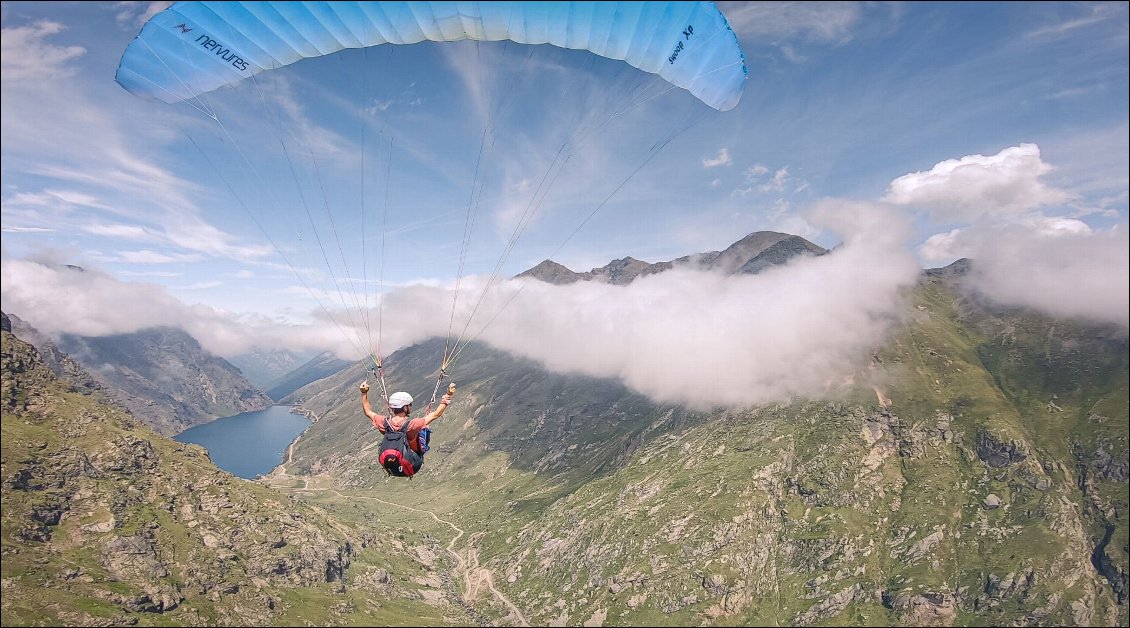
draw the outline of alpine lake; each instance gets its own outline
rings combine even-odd
[[[207,423],[190,428],[173,437],[176,441],[201,445],[206,449],[216,466],[232,474],[245,479],[251,479],[267,474],[284,461],[288,447],[312,423],[307,417],[289,411],[292,406],[276,405],[260,411],[247,412],[232,416],[219,418]]]

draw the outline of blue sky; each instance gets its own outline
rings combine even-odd
[[[725,247],[755,230],[776,230],[803,236],[828,248],[865,233],[869,227],[828,227],[876,209],[903,235],[882,255],[913,257],[918,268],[943,265],[965,255],[1001,272],[984,278],[986,289],[1064,315],[1079,315],[1124,325],[1128,199],[1128,11],[1125,3],[718,3],[741,41],[750,76],[738,107],[723,113],[622,62],[551,47],[460,42],[379,47],[314,58],[210,94],[204,108],[148,102],[128,93],[113,81],[121,55],[147,19],[168,3],[3,2],[3,203],[4,308],[52,331],[114,333],[163,321],[210,332],[206,347],[246,348],[237,338],[302,336],[305,348],[352,335],[352,346],[372,344],[351,330],[366,316],[370,336],[379,292],[418,295],[423,287],[475,304],[487,277],[496,272],[505,279],[550,257],[579,272],[630,255],[651,262]],[[1073,285],[1081,310],[1057,311],[1058,287]],[[402,345],[436,331],[416,328],[390,344]],[[79,282],[59,271],[66,263],[88,269]],[[1080,283],[1095,283],[1094,295],[1077,291]]]

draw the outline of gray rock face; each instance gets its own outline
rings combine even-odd
[[[80,390],[103,392],[162,435],[174,435],[188,428],[217,418],[266,408],[273,402],[244,378],[241,372],[225,360],[205,352],[196,340],[182,330],[171,328],[155,328],[135,333],[101,337],[64,336],[56,341],[46,338],[25,322],[12,321],[13,325],[35,345],[49,368]]]
[[[1002,503],[1001,499],[996,495],[991,493],[986,496],[982,502],[983,508],[987,510],[991,510],[996,509],[1001,507]]]
[[[799,256],[805,256],[809,257],[822,255],[828,251],[802,238],[795,236],[790,236],[771,245],[741,266],[736,272],[742,274],[755,274],[771,267],[782,265]]]
[[[517,275],[517,278],[529,277],[540,280],[544,282],[556,285],[566,285],[582,280],[582,275],[574,272],[562,265],[550,260],[545,260],[532,268]]]
[[[1016,441],[1002,442],[988,431],[983,429],[978,431],[977,436],[976,451],[979,458],[988,466],[994,468],[1001,468],[1016,464],[1025,460],[1027,456],[1023,449],[1023,445]]]
[[[933,592],[928,591],[923,593],[915,595],[901,593],[893,594],[884,594],[883,599],[886,606],[900,611],[900,624],[910,626],[921,626],[952,625],[956,615],[957,607],[955,596],[951,593]]]
[[[151,540],[139,535],[126,537],[115,537],[103,546],[102,561],[107,570],[119,580],[129,581],[138,580],[145,582],[153,582],[167,575],[169,571],[158,558]]]
[[[1093,460],[1090,466],[1094,469],[1098,476],[1105,480],[1117,482],[1127,482],[1130,478],[1130,460],[1124,448],[1120,454],[1111,452],[1119,449],[1108,440],[1100,442],[1094,451]]]

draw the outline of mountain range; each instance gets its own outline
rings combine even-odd
[[[463,353],[458,395],[448,415],[436,423],[425,471],[409,484],[387,479],[374,462],[375,433],[359,411],[356,386],[366,375],[359,365],[298,391],[319,421],[294,445],[289,470],[358,493],[378,492],[387,499],[479,531],[467,550],[492,574],[502,596],[475,607],[503,624],[520,617],[499,599],[510,600],[533,625],[783,625],[1126,624],[1128,577],[1128,349],[1125,331],[990,304],[963,286],[975,263],[964,259],[947,268],[924,272],[912,293],[904,323],[873,354],[864,379],[882,385],[848,384],[832,399],[705,411],[654,403],[613,381],[551,373],[536,364],[478,345]],[[437,340],[400,351],[385,361],[391,388],[429,388],[443,344]],[[543,262],[538,278],[559,282],[580,281]],[[640,266],[614,263],[588,275],[623,282],[612,270]],[[752,257],[729,268],[749,269]]]
[[[254,348],[237,356],[227,359],[233,366],[237,367],[249,382],[263,390],[271,388],[273,384],[314,357],[317,352],[297,352],[275,347],[268,349]]]
[[[563,285],[581,281],[594,281],[624,286],[638,278],[677,267],[731,274],[755,274],[768,267],[784,264],[798,255],[812,256],[824,254],[828,251],[798,236],[774,232],[762,231],[749,234],[722,251],[714,251],[681,257],[671,261],[650,263],[627,257],[615,260],[602,267],[593,269],[585,273],[577,273],[551,260],[546,260],[516,276],[533,278],[556,285]]]
[[[447,556],[437,540],[404,530],[395,535],[376,535],[365,522],[330,515],[320,507],[217,470],[203,448],[162,437],[119,406],[103,404],[91,391],[56,377],[35,348],[12,334],[10,318],[4,314],[0,357],[2,420],[2,563],[3,598],[0,602],[0,622],[4,625],[259,625],[423,623],[470,624],[476,617],[445,597],[441,583],[412,576],[448,567]]]
[[[36,331],[32,326],[13,315],[10,319],[16,333],[36,345],[42,356],[47,356],[47,364],[58,374],[67,374],[67,366],[52,356],[64,356],[82,367],[84,374],[96,382],[103,392],[159,433],[169,436],[217,418],[267,408],[273,401],[243,377],[241,372],[224,359],[207,353],[192,336],[177,328],[167,327],[151,328],[132,333],[93,337],[65,334],[57,339],[51,339]]]
[[[992,305],[964,287],[974,259],[921,275],[899,326],[834,396],[761,406],[704,410],[653,402],[614,381],[552,372],[479,343],[462,353],[455,403],[437,423],[423,472],[411,481],[388,478],[375,462],[376,432],[361,413],[357,384],[368,377],[363,363],[353,365],[294,392],[315,421],[272,475],[247,483],[212,469],[201,449],[160,438],[121,410],[99,406],[74,363],[60,384],[32,348],[4,333],[4,624],[73,623],[260,624],[264,623],[506,625],[1127,625],[1130,369],[1126,331]],[[725,273],[749,273],[823,250],[794,236],[761,231],[724,250],[651,265],[627,257],[583,274],[547,261],[523,274],[553,283],[600,281],[619,284],[684,263]],[[388,355],[385,370],[391,388],[430,392],[444,342],[435,339]],[[301,564],[325,564],[324,578],[294,575]],[[152,453],[119,463],[124,451]]]
[[[331,352],[324,352],[317,355],[280,377],[271,382],[266,389],[267,396],[279,402],[287,403],[291,401],[290,396],[293,392],[306,385],[338,372],[354,363],[336,358]]]

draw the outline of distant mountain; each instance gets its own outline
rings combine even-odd
[[[339,359],[329,352],[323,352],[280,378],[274,381],[266,391],[267,396],[279,402],[285,402],[291,393],[306,385],[336,373],[356,363]]]
[[[96,398],[55,377],[34,347],[13,335],[7,315],[0,336],[2,509],[3,601],[0,605],[0,625],[9,626],[197,626],[478,624],[440,580],[455,570],[454,561],[437,542],[400,525],[394,534],[374,534],[373,525],[332,518],[325,510],[216,469],[202,447],[173,441],[150,430],[123,409],[102,404]]]
[[[78,389],[88,393],[97,392],[106,393],[107,389],[102,384],[83,369],[81,365],[64,352],[50,339],[18,316],[4,314],[4,329],[23,339],[37,348],[44,365],[52,371],[56,377],[66,381]],[[83,270],[78,267],[72,267],[79,270]]]
[[[267,390],[303,364],[316,357],[316,352],[296,352],[283,349],[255,349],[246,353],[233,357],[227,358],[230,363],[238,368],[249,382],[263,390]]]
[[[222,417],[270,407],[272,401],[243,377],[239,370],[223,359],[205,352],[196,340],[185,332],[174,328],[153,328],[134,333],[99,337],[65,335],[53,342],[13,316],[17,331],[22,331],[37,347],[51,369],[65,378],[72,368],[67,361],[71,360],[111,398],[161,434],[174,435],[190,427]]]
[[[616,285],[625,285],[640,277],[662,272],[679,266],[728,274],[754,274],[772,266],[781,265],[800,255],[816,256],[824,254],[828,251],[798,236],[775,232],[763,231],[753,233],[736,242],[723,251],[714,251],[685,256],[672,261],[652,263],[645,262],[629,257],[614,260],[605,266],[582,273],[577,273],[558,263],[546,260],[516,277],[530,277],[556,285],[564,285],[581,281],[594,281]]]
[[[566,285],[582,280],[582,275],[574,272],[560,264],[549,260],[545,260],[534,267],[516,276],[519,277],[531,277],[555,285]]]

